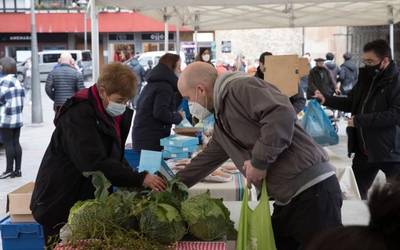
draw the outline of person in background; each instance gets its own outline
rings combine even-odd
[[[28,102],[32,101],[31,100],[31,96],[32,78],[32,65],[31,58],[28,58],[24,66],[26,70],[25,69],[26,74],[25,72],[24,84],[23,84],[25,91],[25,96]]]
[[[295,110],[296,114],[300,113],[304,108],[306,103],[306,99],[305,99],[303,90],[302,89],[299,84],[298,89],[298,94],[295,95],[289,98]],[[259,61],[259,65],[256,72],[255,76],[260,79],[264,80],[264,75],[266,70],[265,65],[265,57],[268,56],[272,56],[272,52],[265,52],[260,55]]]
[[[379,187],[374,188],[369,199],[368,205],[370,214],[370,223],[366,226],[349,226],[341,227],[323,232],[312,240],[305,250],[391,250],[395,250],[399,249],[400,243],[400,215],[400,183],[398,179],[396,182]]]
[[[127,103],[135,95],[137,80],[128,66],[118,63],[111,63],[104,67],[96,84],[89,88],[82,89],[66,102],[55,120],[56,127],[48,147],[42,160],[36,180],[30,207],[35,220],[42,226],[47,244],[49,238],[57,236],[61,227],[67,222],[71,207],[78,201],[82,201],[94,198],[94,188],[90,179],[82,174],[86,172],[100,171],[115,187],[145,187],[157,191],[165,190],[165,183],[160,177],[144,172],[135,172],[128,164],[124,158],[124,150],[132,119],[133,111],[127,107]]]
[[[15,60],[9,57],[0,58],[0,63],[2,70],[3,77],[0,78],[0,131],[2,143],[4,144],[6,155],[6,171],[0,175],[0,179],[4,179],[9,177],[13,178],[22,176],[21,172],[22,150],[19,140],[21,128],[23,125],[23,118],[22,114],[24,105],[24,100],[25,94],[24,89],[21,84],[16,78],[17,68]]]
[[[335,85],[335,90],[338,94],[340,91],[340,85],[336,84],[338,83],[338,78],[340,69],[339,68],[335,62],[335,56],[333,53],[329,52],[326,55],[326,60],[324,63],[329,72],[333,82]]]
[[[145,72],[145,78],[143,79],[146,79],[153,68],[153,62],[152,60],[148,60],[147,63],[148,67],[146,71]]]
[[[336,90],[336,85],[333,81],[331,75],[329,71],[325,66],[324,63],[325,59],[320,58],[316,58],[318,59],[315,59],[316,65],[312,70],[311,68],[309,75],[308,80],[307,99],[311,99],[314,95],[316,90],[317,90],[324,94],[324,96],[333,96]]]
[[[227,69],[226,69],[222,60],[217,60],[216,67],[218,74],[223,74],[227,72]]]
[[[181,93],[191,104],[192,115],[202,121],[213,114],[216,122],[214,128],[212,137],[206,148],[200,153],[182,170],[177,173],[177,177],[190,187],[196,184],[230,158],[246,178],[249,186],[253,184],[260,188],[264,178],[267,178],[269,196],[275,199],[274,210],[272,220],[277,249],[284,250],[302,249],[313,236],[320,231],[342,225],[341,218],[342,195],[336,175],[326,153],[300,126],[297,122],[297,116],[288,98],[282,94],[271,84],[241,72],[228,73],[218,76],[216,69],[207,63],[195,62],[186,67],[179,79],[178,86]]]
[[[255,63],[257,64],[252,64],[251,60],[248,60],[247,74],[250,76],[255,76],[255,75],[257,71],[257,68],[258,67],[254,66],[258,64],[258,60],[257,59]]]
[[[211,61],[211,59],[212,59],[210,50],[207,48],[200,48],[199,54],[197,55],[195,60],[196,62],[199,61],[208,63],[212,65],[213,65]]]
[[[143,81],[145,80],[145,75],[146,73],[144,69],[140,64],[137,58],[132,58],[128,65],[136,76],[138,83],[137,87],[136,94],[132,101],[133,107],[136,109],[138,99],[143,85]]]
[[[182,99],[177,87],[178,76],[180,73],[180,59],[179,55],[168,53],[161,57],[157,66],[151,71],[147,81],[147,85],[143,90],[138,101],[136,113],[132,131],[132,142],[134,153],[138,156],[137,159],[140,159],[140,151],[144,150],[161,151],[160,139],[170,136],[172,124],[178,125],[181,122],[184,116],[183,112],[179,112],[178,108],[181,103]]]
[[[352,57],[353,56],[349,53],[345,53],[343,56],[344,60],[345,60],[343,64],[340,66],[339,77],[338,79],[340,83],[340,88],[341,94],[346,95],[348,95],[351,90],[357,82],[358,74],[356,65],[351,61]]]
[[[351,112],[352,117],[348,122],[348,150],[349,156],[355,153],[352,166],[362,199],[367,199],[368,192],[379,170],[384,172],[388,181],[395,180],[400,174],[400,73],[391,57],[391,50],[388,44],[385,40],[376,40],[364,45],[362,58],[365,68],[360,68],[358,82],[350,92],[347,97],[338,97],[327,95],[320,91],[315,91],[315,97],[319,100],[321,104],[331,108],[346,112]]]
[[[63,52],[60,57],[60,66],[56,68],[51,72],[49,74],[47,78],[45,88],[46,92],[50,99],[54,101],[54,110],[56,114],[66,101],[68,98],[72,97],[75,93],[84,88],[84,83],[82,74],[76,70],[76,68],[72,64],[73,60],[72,55],[66,52]]]

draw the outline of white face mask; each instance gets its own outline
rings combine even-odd
[[[206,108],[197,102],[197,89],[196,91],[196,100],[195,102],[191,101],[188,102],[189,108],[190,113],[195,117],[201,121],[203,120],[210,115],[211,115],[211,112]],[[207,97],[206,99],[206,104],[207,102]]]
[[[206,55],[202,55],[202,57],[203,61],[207,62],[210,61],[210,55],[208,54],[204,54]]]
[[[125,111],[126,109],[126,105],[110,101],[109,102],[109,103],[105,110],[111,117],[114,117],[122,115]]]

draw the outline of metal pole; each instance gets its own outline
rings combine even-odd
[[[92,56],[92,61],[93,65],[92,70],[92,78],[94,82],[96,82],[99,75],[99,40],[98,19],[98,15],[95,0],[91,0],[91,4],[90,8],[91,12],[91,36]]]
[[[176,51],[179,56],[180,52],[180,23],[179,20],[176,26]]]
[[[169,37],[168,22],[168,18],[166,14],[164,16],[164,50],[166,54],[169,50],[168,46],[169,42]]]
[[[87,11],[85,11],[84,16],[84,50],[87,50]]]
[[[394,11],[393,6],[389,5],[388,7],[389,13],[389,33],[390,39],[391,55],[393,60],[395,59],[394,48]]]
[[[43,121],[42,107],[41,98],[41,87],[39,75],[38,45],[37,38],[36,28],[35,9],[35,1],[31,0],[31,55],[32,69],[31,67],[32,75],[32,79],[31,77],[32,83],[32,123],[42,123]]]

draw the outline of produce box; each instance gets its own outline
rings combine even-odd
[[[195,137],[197,134],[197,133],[201,132],[199,133],[203,132],[203,128],[174,128],[175,133],[179,135]]]
[[[165,150],[163,152],[163,158],[166,159],[183,159],[190,158],[191,154],[190,152],[177,153],[173,153]]]
[[[42,229],[40,225],[34,222],[15,223],[11,222],[10,217],[6,217],[0,221],[0,225],[2,244],[3,250],[44,250],[44,237]]]
[[[8,194],[7,201],[7,207],[6,209],[10,216],[11,222],[35,222],[30,209],[30,205],[32,194],[34,188],[35,182],[29,182]]]
[[[160,145],[165,147],[166,146],[185,147],[198,145],[199,144],[199,140],[198,137],[194,137],[177,135],[173,135],[162,139],[160,141]]]
[[[183,153],[188,152],[192,153],[198,150],[198,145],[193,145],[195,146],[180,147],[170,146],[166,146],[165,145],[164,150],[169,152],[172,153]]]

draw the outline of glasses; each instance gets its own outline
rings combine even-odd
[[[380,61],[376,60],[368,59],[364,59],[363,58],[362,63],[368,66],[374,66],[380,63]]]

